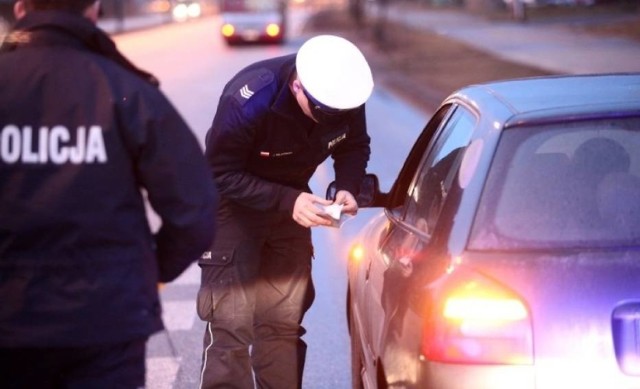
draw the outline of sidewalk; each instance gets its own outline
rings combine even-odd
[[[164,14],[152,14],[128,17],[122,20],[118,20],[113,18],[107,19],[100,19],[98,22],[98,26],[106,32],[110,34],[114,34],[128,32],[157,26],[174,22],[170,13]]]
[[[512,61],[534,66],[554,72],[582,74],[588,73],[625,72],[640,72],[640,42],[632,40],[613,37],[605,37],[577,32],[568,26],[552,23],[537,23],[509,21],[490,21],[480,17],[460,11],[441,9],[422,9],[413,7],[409,10],[400,6],[391,5],[387,14],[390,20],[402,22],[414,28],[430,30],[464,42],[475,47]]]
[[[461,11],[446,9],[426,9],[413,7],[409,8],[391,3],[387,14],[389,19],[404,23],[414,28],[429,30],[456,39],[505,59],[524,64],[531,65],[557,73],[572,73],[576,74],[618,72],[640,72],[640,42],[616,37],[604,37],[578,32],[568,26],[555,23],[504,21],[490,21],[482,17]],[[121,24],[114,20],[107,19],[99,21],[99,26],[111,34],[154,26],[172,22],[170,15],[152,15],[128,18]]]

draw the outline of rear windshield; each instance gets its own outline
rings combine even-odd
[[[640,118],[587,122],[506,130],[502,136],[485,186],[469,243],[472,249],[495,250],[531,248],[538,249],[555,248],[623,246],[640,244]]]
[[[279,0],[222,0],[221,5],[221,12],[264,12],[281,11],[284,5],[284,2]]]

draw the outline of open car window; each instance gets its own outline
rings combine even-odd
[[[433,137],[444,124],[455,109],[455,105],[449,104],[440,108],[431,118],[415,142],[404,163],[390,191],[390,200],[387,208],[392,209],[394,214],[402,214],[402,209],[397,209],[404,204],[408,193],[410,184],[413,180],[428,147]]]
[[[411,186],[405,205],[405,216],[404,221],[418,229],[427,235],[431,235],[434,229],[460,166],[465,149],[469,145],[476,121],[475,117],[463,108],[457,108],[449,118],[430,146],[414,182]]]
[[[403,219],[397,219],[381,249],[382,256],[387,264],[395,260],[402,262],[406,265],[414,261],[429,243],[437,222],[447,198],[449,190],[454,184],[466,148],[470,142],[476,121],[475,117],[464,108],[457,108],[449,111],[444,120],[440,122],[435,136],[429,139],[428,146],[421,149],[422,153],[419,157],[420,163],[416,169],[416,173],[405,198]]]

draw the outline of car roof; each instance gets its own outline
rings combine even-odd
[[[636,117],[640,112],[640,73],[618,73],[610,74],[574,75],[551,76],[506,80],[468,86],[451,95],[450,99],[462,101],[475,108],[484,115],[484,119],[502,123],[502,127],[508,127],[512,125],[574,120],[586,117],[616,115],[632,113]]]

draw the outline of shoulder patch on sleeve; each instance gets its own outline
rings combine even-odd
[[[232,93],[234,97],[240,105],[243,105],[250,100],[253,95],[266,86],[272,83],[274,79],[274,75],[272,71],[262,68],[264,69],[257,69],[251,72],[244,77],[243,76],[244,82],[237,84],[235,92]]]

